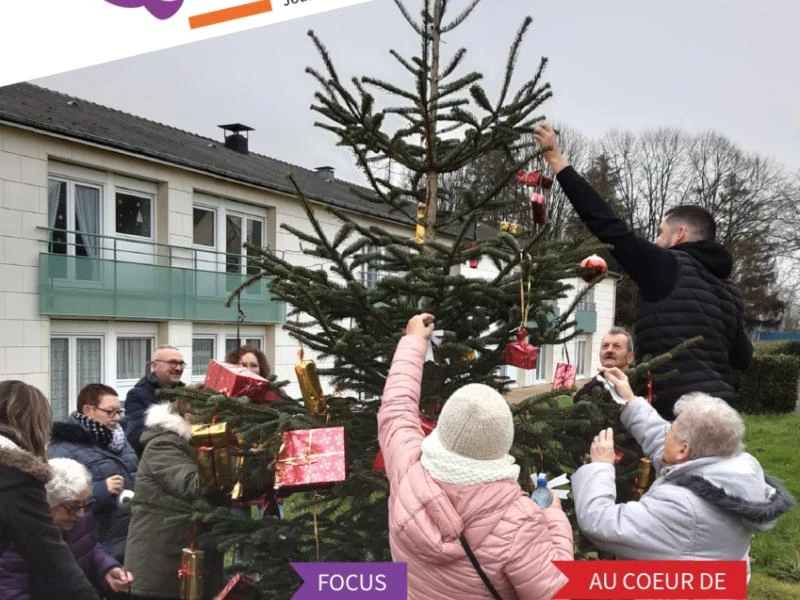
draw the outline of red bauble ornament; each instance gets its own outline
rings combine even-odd
[[[597,255],[592,255],[581,261],[580,266],[585,270],[581,277],[588,283],[590,283],[600,276],[606,274],[608,270],[606,261],[601,257]]]
[[[545,201],[545,197],[543,193],[533,191],[530,197],[534,224],[539,225],[545,225],[547,222],[547,211]]]
[[[535,369],[537,364],[539,349],[527,342],[528,332],[525,328],[520,328],[517,334],[517,340],[507,344],[504,350],[503,355],[504,360],[508,365],[524,369]]]
[[[516,178],[518,182],[524,185],[538,187],[545,189],[550,189],[553,184],[553,180],[545,175],[539,170],[531,171],[521,170],[516,173]]]
[[[474,269],[478,267],[479,263],[479,259],[478,257],[474,257],[470,259],[469,260],[469,264],[470,268]],[[470,249],[476,249],[477,247],[477,243],[473,241],[470,245]]]

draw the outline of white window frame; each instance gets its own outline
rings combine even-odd
[[[67,377],[67,416],[77,409],[77,398],[79,390],[77,382],[77,348],[78,340],[99,340],[100,344],[100,373],[99,380],[91,383],[103,383],[105,379],[106,367],[105,362],[107,343],[106,336],[101,334],[87,333],[60,333],[51,331],[49,340],[58,339],[67,339],[68,364]],[[51,380],[51,391],[53,382]],[[50,391],[47,396],[51,396]],[[58,415],[59,418],[64,415]]]
[[[74,185],[77,184],[99,188],[100,193],[99,208],[99,234],[100,248],[98,258],[115,259],[114,251],[116,244],[107,238],[113,238],[125,241],[142,244],[141,248],[137,247],[137,252],[142,253],[152,252],[158,224],[156,207],[158,186],[154,182],[122,175],[116,173],[78,166],[51,160],[48,164],[48,180],[62,181],[67,183],[67,213],[68,223],[66,229],[76,231],[75,223],[69,225],[70,215],[74,213]],[[116,192],[150,198],[150,215],[151,229],[149,237],[135,235],[116,233]],[[67,234],[67,255],[74,255],[74,234]]]
[[[361,284],[368,289],[372,289],[376,288],[379,282],[386,276],[386,272],[378,267],[375,267],[365,262],[361,267]],[[362,252],[365,254],[379,251],[382,256],[384,252],[383,247],[379,246],[367,245]]]
[[[585,334],[576,336],[575,341],[575,355],[576,377],[579,378],[583,378],[587,377],[591,363],[589,355],[591,351],[591,343],[590,336]]]
[[[214,339],[214,354],[212,358],[221,361],[225,360],[227,353],[227,341],[236,338],[236,324],[231,324],[219,326],[205,323],[194,323],[192,339]],[[240,328],[239,333],[244,346],[248,339],[259,339],[261,344],[260,348],[269,358],[270,354],[266,345],[270,337],[266,330],[270,326],[243,324]],[[190,379],[192,383],[203,383],[205,374],[198,374],[198,369],[192,363]]]
[[[115,377],[118,386],[127,387],[133,387],[137,381],[149,371],[148,364],[157,346],[155,336],[148,335],[126,334],[122,333],[115,336],[114,343],[114,353]],[[134,339],[150,341],[150,355],[146,356],[146,363],[141,366],[141,373],[132,378],[119,378],[119,365],[117,359],[117,354],[119,350],[119,341],[122,339]]]
[[[196,364],[194,354],[194,341],[212,341],[213,347],[212,346],[211,358],[219,360],[219,351],[220,347],[218,335],[200,334],[196,333],[192,336],[191,381],[194,383],[201,383],[204,381],[207,367],[207,364],[202,366]],[[202,373],[199,372],[201,368],[204,369]]]
[[[116,390],[123,404],[129,389],[133,387],[138,380],[148,372],[148,365],[143,365],[141,375],[134,379],[116,379],[117,373],[117,338],[133,338],[138,337],[151,339],[151,346],[154,352],[160,343],[158,332],[158,324],[154,322],[96,321],[62,320],[54,319],[50,321],[50,338],[77,337],[99,337],[103,339],[101,349],[103,362],[101,371],[103,380],[99,382],[108,385]],[[77,398],[77,390],[70,398]]]
[[[595,288],[593,287],[587,292],[586,292],[576,305],[576,310],[592,311],[596,310],[595,299]]]
[[[262,236],[262,246],[266,246],[267,232],[267,207],[256,206],[240,201],[218,197],[196,191],[192,202],[193,214],[195,208],[211,211],[215,214],[214,228],[215,246],[212,247],[194,243],[194,228],[192,232],[192,241],[195,252],[195,263],[201,269],[203,264],[210,265],[209,261],[196,258],[200,252],[216,252],[216,258],[214,262],[215,270],[221,272],[227,272],[227,216],[235,216],[242,219],[242,240],[246,243],[247,229],[247,222],[251,220],[260,223]],[[239,255],[241,259],[240,274],[247,275],[247,249],[243,246]]]

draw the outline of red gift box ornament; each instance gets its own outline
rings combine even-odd
[[[282,443],[275,464],[274,490],[281,490],[285,488],[295,492],[307,488],[314,488],[342,482],[346,480],[345,437],[344,426],[309,430],[299,430],[282,432]]]
[[[246,397],[255,403],[262,403],[281,400],[280,396],[273,390],[270,381],[244,367],[237,365],[222,362],[212,359],[209,363],[204,382],[204,386],[228,397]]]
[[[597,255],[592,255],[582,260],[580,266],[585,270],[581,277],[588,283],[590,283],[598,277],[606,274],[608,270],[606,261],[601,257]]]
[[[523,369],[535,369],[537,364],[539,349],[526,341],[528,336],[528,331],[524,328],[520,327],[517,334],[517,340],[507,344],[504,350],[503,355],[504,361],[509,365]]]
[[[574,364],[566,363],[557,363],[554,375],[552,390],[567,389],[571,389],[575,387],[576,373],[576,367]]]
[[[249,600],[253,597],[256,583],[254,579],[242,573],[236,573],[228,583],[214,598],[214,600]]]
[[[544,189],[550,189],[553,184],[553,180],[545,175],[539,170],[529,171],[525,170],[521,170],[516,173],[516,180],[522,184],[528,186],[540,187]]]

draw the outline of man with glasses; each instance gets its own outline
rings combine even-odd
[[[98,383],[85,385],[79,392],[76,411],[71,414],[67,422],[54,422],[49,449],[50,458],[68,458],[79,462],[90,470],[92,477],[91,495],[89,502],[94,519],[97,538],[106,552],[119,562],[123,560],[128,526],[130,519],[130,506],[119,500],[125,491],[133,492],[138,463],[138,459],[133,449],[126,439],[124,431],[120,425],[121,413],[120,400],[114,388]]]
[[[150,363],[151,370],[149,374],[141,378],[126,396],[125,407],[126,414],[123,423],[123,427],[128,440],[138,456],[141,457],[142,449],[140,443],[140,437],[144,427],[145,414],[148,408],[157,402],[156,390],[160,388],[167,389],[184,385],[181,378],[186,365],[181,352],[175,346],[165,345],[157,348]]]

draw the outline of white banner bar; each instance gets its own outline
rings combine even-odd
[[[255,28],[366,2],[371,0],[12,0],[0,8],[0,55],[5,57],[0,64],[0,86],[53,75],[67,71]]]

